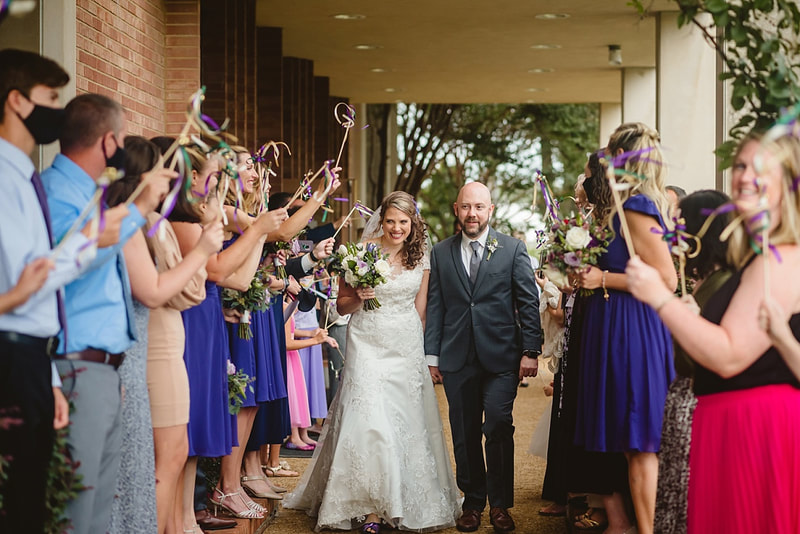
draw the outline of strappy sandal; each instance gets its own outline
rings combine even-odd
[[[277,466],[262,465],[262,467],[265,471],[266,475],[270,477],[296,477],[300,474],[292,470],[290,470],[281,463]]]
[[[600,521],[593,519],[594,514],[602,509],[594,508],[590,508],[585,513],[575,517],[574,524],[575,528],[579,530],[598,530],[607,528],[608,524],[607,519]]]
[[[241,498],[240,492],[235,492],[226,494],[218,488],[215,488],[214,492],[214,496],[220,495],[220,499],[215,501],[213,497],[209,498],[210,502],[214,505],[215,511],[215,516],[218,512],[218,509],[221,508],[237,518],[248,519],[264,519],[263,513],[259,512],[251,508],[243,498],[242,499],[243,504],[247,507],[247,509],[239,512],[237,512],[224,503],[225,499],[238,496]]]
[[[363,534],[380,534],[381,528],[380,523],[374,522],[369,522],[361,525],[360,532]]]
[[[282,500],[283,496],[278,493],[269,483],[267,477],[262,475],[263,476],[242,476],[240,480],[243,488],[247,494],[253,497],[277,500]],[[258,492],[246,484],[249,481],[255,481],[257,480],[263,480],[271,489],[267,492]]]

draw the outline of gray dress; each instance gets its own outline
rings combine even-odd
[[[147,354],[147,336],[149,308],[134,300],[134,311],[137,334],[137,342],[126,353],[126,358],[118,370],[123,390],[122,415],[122,441],[121,462],[109,533],[114,534],[127,534],[131,533],[144,534],[157,533],[155,485],[154,449],[150,407],[146,376]]]

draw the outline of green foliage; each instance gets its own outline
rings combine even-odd
[[[496,208],[492,225],[502,231],[527,230],[533,191],[535,171],[539,169],[546,174],[558,197],[571,195],[577,175],[583,171],[587,153],[598,148],[599,107],[591,104],[573,104],[567,105],[541,104],[510,105],[506,104],[460,106],[452,110],[452,119],[442,144],[442,155],[425,180],[417,196],[422,214],[428,223],[434,242],[452,234],[455,220],[452,207],[460,187],[467,181],[480,181],[490,188]],[[540,203],[538,212],[544,210]]]
[[[726,65],[726,71],[719,76],[719,80],[729,80],[731,92],[730,105],[737,114],[736,122],[729,131],[730,140],[717,148],[716,153],[723,169],[731,165],[736,142],[752,129],[767,129],[779,118],[782,109],[788,109],[800,100],[800,8],[795,0],[740,0],[733,2],[722,0],[675,0],[680,10],[678,21],[679,27],[689,24],[695,25],[715,49]],[[643,15],[648,11],[640,0],[628,2]],[[705,24],[702,18],[706,14],[711,16],[713,24]]]
[[[46,502],[45,532],[49,534],[59,534],[71,530],[71,522],[66,516],[66,508],[68,503],[76,498],[80,492],[87,488],[81,483],[82,475],[77,474],[77,463],[72,460],[68,452],[67,443],[68,427],[56,431],[53,451],[48,474]],[[70,412],[74,412],[74,406],[70,401]]]

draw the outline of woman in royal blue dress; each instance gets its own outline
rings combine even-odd
[[[184,532],[198,532],[199,528],[194,521],[193,497],[197,457],[217,457],[229,455],[237,442],[235,425],[228,410],[227,362],[229,357],[228,338],[217,284],[224,286],[226,281],[249,257],[254,247],[261,247],[267,233],[275,230],[286,217],[285,211],[265,215],[256,219],[236,242],[221,252],[210,257],[207,263],[206,300],[182,313],[186,336],[184,359],[187,367],[190,389],[189,456],[184,473],[183,502]],[[207,200],[208,209],[219,210],[219,205],[215,183],[221,163],[213,156],[208,159],[192,155],[191,194]],[[194,247],[202,230],[199,224],[176,221],[173,225],[182,253],[186,253]],[[260,517],[259,513],[249,509],[240,493],[217,495],[218,503],[224,503],[226,507],[251,517]]]
[[[654,517],[658,467],[657,453],[659,449],[664,404],[669,385],[674,377],[671,336],[653,309],[635,299],[627,290],[625,268],[630,256],[623,237],[631,239],[637,256],[658,271],[666,287],[676,288],[677,278],[669,249],[661,235],[668,212],[668,203],[664,188],[665,171],[657,132],[641,123],[626,123],[617,128],[610,138],[606,151],[606,158],[616,158],[615,167],[625,171],[617,176],[617,181],[631,186],[619,192],[631,235],[624,237],[619,216],[613,207],[597,217],[613,229],[615,236],[595,267],[590,268],[579,275],[578,286],[596,291],[587,299],[583,336],[575,443],[588,451],[623,452],[628,462],[630,490],[640,534],[652,534]],[[605,501],[609,520],[608,534],[625,533],[631,526],[625,519],[621,496],[616,493]]]

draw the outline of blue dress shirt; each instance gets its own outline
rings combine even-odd
[[[74,352],[92,348],[114,353],[121,353],[128,349],[136,339],[132,311],[132,298],[122,250],[122,246],[146,221],[133,204],[128,216],[122,221],[119,244],[98,250],[95,260],[86,268],[81,276],[67,285],[65,302],[66,308],[68,337],[66,350],[60,345],[59,352]],[[96,191],[95,181],[74,162],[62,154],[58,154],[51,167],[41,173],[48,199],[54,237],[58,240],[67,232]]]

